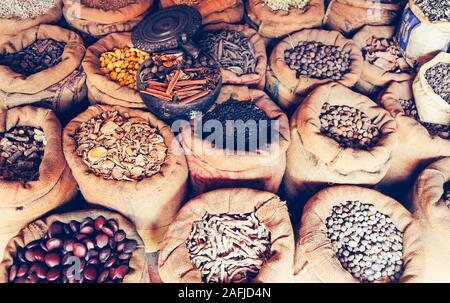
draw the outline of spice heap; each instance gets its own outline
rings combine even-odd
[[[327,236],[331,241],[333,249],[337,256],[342,266],[352,274],[357,279],[362,282],[373,282],[377,281],[388,282],[397,282],[401,277],[403,270],[403,234],[396,227],[390,218],[377,210],[372,204],[363,203],[359,201],[347,201],[332,208],[331,214],[326,220]]]
[[[287,11],[292,8],[298,9],[302,9],[306,7],[310,0],[263,0],[264,4],[268,6],[271,10],[275,11],[278,10],[282,10]]]
[[[275,125],[268,117],[265,112],[256,106],[255,102],[251,101],[239,101],[231,99],[221,104],[218,104],[210,111],[203,116],[203,122],[205,125],[209,121],[220,123],[222,127],[223,133],[222,142],[209,142],[215,144],[216,148],[225,148],[229,150],[243,150],[252,152],[262,148],[267,144],[272,143],[272,132]],[[201,138],[208,140],[216,139],[215,135],[211,137],[209,132],[204,131]],[[240,127],[240,122],[244,122],[246,127]]]
[[[126,233],[119,229],[118,223],[113,219],[107,219],[101,216],[94,220],[89,217],[80,222],[74,220],[67,224],[58,221],[53,223],[42,238],[31,242],[23,248],[19,248],[13,264],[9,269],[9,283],[90,283],[121,282],[130,271],[129,262],[137,246],[137,241],[127,239]]]
[[[372,37],[368,45],[362,49],[363,56],[365,60],[374,65],[381,68],[386,71],[395,73],[399,73],[407,71],[410,71],[410,68],[402,54],[402,50],[394,39],[378,38]]]
[[[74,138],[77,143],[77,154],[95,175],[103,177],[104,179],[122,181],[138,181],[152,176],[160,172],[162,165],[164,165],[167,155],[167,147],[165,144],[164,139],[159,133],[157,129],[152,127],[147,120],[137,117],[131,117],[127,114],[122,115],[117,111],[108,111],[81,124],[80,128],[76,132]]]
[[[39,168],[44,154],[44,150],[46,143],[44,132],[41,130],[36,128],[25,126],[18,126],[4,133],[0,133],[0,180],[15,182],[16,181],[21,182],[25,185],[28,181],[37,181],[39,178]]]
[[[253,46],[245,35],[240,32],[228,30],[223,30],[219,32],[209,32],[205,33],[200,43],[202,50],[209,54],[220,63],[221,67],[234,73],[240,76],[246,74],[251,74],[255,72],[257,61],[256,55]]]
[[[112,51],[101,54],[100,59],[100,71],[110,79],[118,83],[122,86],[127,86],[133,89],[137,90],[136,77],[139,67],[151,55],[136,48],[127,48],[116,48]]]
[[[446,182],[448,183],[444,184],[444,191],[443,195],[441,199],[443,200],[446,206],[450,209],[450,182]]]
[[[375,126],[367,115],[363,112],[353,107],[342,105],[344,106],[333,106],[326,102],[322,107],[322,111],[320,115],[321,129],[321,133],[333,139],[345,148],[366,149],[376,145],[381,136],[381,134],[377,126]]]
[[[60,63],[63,52],[65,47],[65,43],[50,39],[45,40],[37,40],[22,50],[12,54],[6,54],[0,58],[0,65],[5,65],[12,69],[14,72],[28,76],[50,68]]]
[[[175,4],[178,5],[183,5],[194,6],[199,4],[203,1],[201,0],[174,0]]]
[[[414,100],[411,99],[407,100],[401,99],[399,101],[404,111],[406,116],[410,117],[421,123],[428,131],[432,136],[437,135],[445,139],[450,139],[450,125],[434,124],[420,121],[420,119]]]
[[[425,73],[425,78],[435,93],[438,95],[450,105],[450,63],[439,63],[428,69]]]
[[[176,53],[156,54],[145,61],[145,67],[139,75],[141,82],[146,85],[146,89],[140,92],[168,102],[178,103],[182,105],[190,103],[208,95],[213,91],[220,81],[220,75],[217,64],[212,60],[203,55],[198,56],[196,59],[182,52],[174,52]]]
[[[0,18],[9,19],[16,19],[20,20],[36,18],[37,17],[46,14],[50,10],[56,6],[55,0],[7,0],[2,2],[0,6]]]
[[[206,213],[201,221],[194,222],[189,239],[185,242],[189,251],[191,260],[196,267],[200,270],[204,282],[209,283],[249,283],[256,277],[263,264],[271,258],[271,244],[270,233],[260,222],[254,213],[228,215],[230,214],[211,215]]]
[[[285,51],[285,61],[290,68],[296,71],[296,78],[305,77],[320,79],[330,79],[337,80],[341,79],[344,74],[349,71],[351,62],[350,51],[344,52],[342,47],[331,45],[326,45],[320,42],[310,41],[300,41],[297,46],[294,47]]]
[[[105,10],[118,10],[129,5],[133,4],[138,2],[138,0],[81,0],[81,4],[82,4],[90,8],[100,9]]]
[[[420,0],[414,0],[415,3],[428,18],[432,21],[439,21],[450,22],[450,2],[447,0],[440,1]]]

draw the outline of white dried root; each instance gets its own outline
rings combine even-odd
[[[298,9],[302,9],[306,7],[310,1],[311,0],[263,0],[264,4],[268,6],[272,11],[281,10],[287,11],[292,8]]]

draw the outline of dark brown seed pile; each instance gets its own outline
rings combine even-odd
[[[444,193],[442,197],[442,199],[445,203],[448,208],[450,209],[450,182],[446,182],[448,183],[444,184]]]
[[[339,80],[350,70],[351,61],[350,52],[343,51],[342,47],[331,45],[326,45],[320,42],[310,41],[306,42],[302,41],[295,47],[285,51],[285,62],[291,69],[296,71],[296,78],[305,77],[320,79],[326,79]]]
[[[60,222],[54,222],[49,228],[45,236],[38,240],[32,241],[23,248],[18,249],[13,265],[9,269],[9,282],[16,283],[90,283],[121,282],[130,270],[129,263],[133,253],[137,247],[137,241],[128,239],[126,233],[119,229],[117,221],[100,216],[95,219],[85,218],[82,222],[72,221],[68,224]]]
[[[450,63],[439,63],[428,69],[425,73],[425,77],[427,81],[432,88],[435,93],[448,103],[450,104]]]
[[[81,0],[81,3],[86,6],[91,8],[107,10],[117,10],[127,6],[138,2],[138,0]]]
[[[257,107],[254,101],[239,101],[231,99],[221,104],[218,104],[213,110],[205,114],[203,118],[203,124],[204,128],[209,128],[208,125],[212,123],[217,123],[217,126],[222,128],[224,134],[219,138],[223,142],[210,142],[215,144],[216,148],[222,147],[229,150],[238,150],[253,151],[264,148],[265,143],[270,144],[272,141],[272,131],[274,124],[267,116],[264,111]],[[205,131],[202,134],[204,139],[208,140],[215,139],[216,136],[211,136],[211,132]],[[246,123],[249,127],[239,127],[240,122]],[[213,131],[218,131],[215,127]],[[230,146],[230,142],[235,143]]]
[[[381,134],[377,126],[373,124],[369,117],[363,112],[355,108],[348,106],[333,106],[328,103],[324,103],[320,117],[321,127],[321,133],[333,139],[345,148],[366,149],[376,145],[381,136]]]
[[[405,113],[405,115],[410,117],[418,121],[427,129],[431,136],[432,135],[437,135],[445,139],[450,139],[450,125],[435,124],[423,122],[420,121],[420,119],[414,100],[410,99],[410,100],[399,99],[400,103]]]
[[[414,2],[431,21],[441,21],[450,22],[450,2],[447,0],[415,0]]]
[[[21,182],[25,185],[28,181],[37,181],[39,178],[39,169],[44,153],[45,143],[45,137],[43,131],[32,127],[20,126],[21,127],[16,127],[4,133],[0,133],[0,180],[15,182]]]
[[[61,57],[64,51],[65,43],[49,39],[47,40],[37,40],[33,43],[19,52],[12,54],[8,54],[0,58],[0,65],[5,65],[12,69],[14,72],[28,76],[39,72],[45,70],[58,64],[61,62]]]

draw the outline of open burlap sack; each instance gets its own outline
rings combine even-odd
[[[146,246],[146,252],[157,251],[165,233],[169,225],[175,217],[178,210],[185,197],[188,183],[188,171],[185,158],[177,141],[169,126],[165,124],[150,113],[142,111],[119,107],[97,105],[90,107],[84,112],[75,118],[65,127],[63,135],[63,149],[68,163],[84,197],[89,203],[99,205],[117,211],[128,218],[134,223]],[[148,121],[153,127],[157,128],[163,137],[168,148],[168,155],[165,163],[158,174],[138,182],[109,180],[88,173],[88,168],[76,152],[76,143],[73,136],[82,123],[107,111],[114,111],[116,110],[123,114],[127,113],[132,117],[139,117]]]
[[[415,216],[420,222],[424,236],[426,259],[424,282],[443,283],[441,282],[450,283],[450,264],[448,261],[448,255],[450,251],[450,210],[441,199],[443,192],[443,188],[444,184],[450,181],[450,158],[448,157],[435,162],[429,166],[421,173],[414,186],[412,192],[412,198]]]
[[[288,118],[282,111],[263,91],[250,89],[244,86],[224,86],[215,104],[220,104],[232,99],[244,102],[254,101],[258,107],[264,111],[270,120],[275,120],[279,122],[278,141],[273,141],[267,149],[260,149],[254,152],[234,151],[213,147],[209,142],[194,134],[195,127],[182,128],[181,143],[185,151],[190,173],[190,177],[194,192],[198,194],[218,188],[235,187],[248,187],[273,192],[277,192],[283,177],[286,163],[286,151],[290,143]]]
[[[136,249],[133,253],[129,263],[130,271],[124,278],[123,283],[144,283],[149,281],[149,278],[145,253],[144,244],[142,240],[136,231],[134,226],[130,222],[120,215],[112,212],[101,210],[87,210],[53,215],[30,223],[23,227],[17,235],[10,240],[6,248],[3,260],[0,266],[0,283],[8,283],[8,271],[13,263],[18,248],[22,248],[31,242],[40,239],[46,234],[49,227],[52,223],[56,222],[69,223],[72,219],[80,222],[89,217],[95,220],[98,216],[103,216],[108,219],[113,219],[117,221],[120,229],[125,231],[128,239],[136,240],[138,244]]]
[[[36,103],[52,108],[59,114],[70,112],[86,97],[86,86],[85,84],[86,76],[80,67],[80,64],[85,52],[85,48],[81,39],[78,35],[71,31],[56,26],[48,25],[41,25],[29,29],[11,38],[0,46],[0,56],[7,54],[15,53],[23,49],[39,39],[51,39],[66,43],[64,51],[60,63],[50,68],[29,76],[22,75],[15,72],[6,66],[0,66],[0,108],[6,109],[18,106]]]
[[[389,72],[375,65],[370,63],[363,58],[363,64],[362,73],[356,85],[357,90],[366,95],[379,93],[384,88],[392,81],[398,82],[410,80],[414,77],[414,73],[412,71],[399,73]],[[373,37],[391,39],[394,37],[396,30],[395,26],[374,26],[366,25],[354,35],[353,40],[360,50],[369,45]]]
[[[311,198],[304,207],[299,234],[299,240],[296,245],[294,272],[294,281],[306,283],[358,283],[358,280],[343,268],[333,250],[331,242],[327,236],[326,220],[331,213],[332,207],[348,201],[358,201],[371,204],[380,212],[390,217],[395,225],[403,234],[403,251],[404,271],[400,279],[401,283],[413,283],[422,282],[425,268],[425,259],[423,239],[419,223],[413,217],[410,212],[395,200],[374,190],[356,186],[336,186],[322,190]]]
[[[383,3],[383,1],[353,0],[332,0],[329,5],[324,18],[324,25],[332,29],[337,30],[347,35],[354,33],[356,31],[365,25],[395,25],[401,15],[406,0],[395,0],[390,3]]]
[[[450,104],[445,101],[442,97],[435,93],[432,87],[428,83],[425,77],[427,70],[440,63],[450,64],[450,53],[441,52],[434,59],[421,66],[413,83],[413,92],[419,115],[422,121],[426,122],[446,125],[450,125]]]
[[[80,2],[80,0],[63,0],[64,5],[63,12],[66,20],[71,26],[80,31],[94,37],[100,37],[111,33],[120,32],[126,32],[132,30],[138,23],[142,21],[147,14],[153,3],[153,0],[141,0],[117,10],[106,10],[87,7]]]
[[[375,185],[384,177],[391,164],[393,152],[397,145],[398,136],[395,122],[388,112],[366,97],[354,92],[344,86],[332,82],[316,89],[304,100],[291,119],[291,144],[287,152],[287,165],[285,179],[286,193],[291,201],[305,202],[305,198],[310,197],[320,189],[331,184],[342,184]],[[336,141],[321,133],[320,113],[325,101],[332,105],[345,105],[359,109],[367,115],[379,129],[382,135],[376,145],[366,150],[341,147]]]
[[[198,10],[202,16],[202,22],[205,26],[207,24],[226,23],[237,23],[241,21],[243,17],[244,13],[244,5],[242,0],[210,0],[206,1],[199,1],[198,5],[191,5]],[[160,7],[165,8],[170,7],[182,4],[182,1],[172,0],[160,0]]]
[[[62,15],[62,0],[54,0],[55,4],[55,7],[51,9],[46,13],[40,16],[34,18],[21,20],[15,19],[4,19],[0,18],[0,30],[1,28],[0,36],[0,40],[2,35],[6,37],[11,36],[15,36],[21,32],[36,26],[43,24],[55,24],[61,19]]]
[[[291,69],[285,62],[285,51],[296,46],[301,41],[315,41],[320,42],[326,45],[334,45],[342,47],[344,52],[350,51],[351,64],[350,69],[341,79],[336,82],[348,87],[352,87],[358,80],[362,71],[362,56],[360,50],[352,40],[346,39],[337,31],[331,31],[312,29],[314,30],[303,30],[287,37],[278,44],[273,51],[270,58],[270,66],[276,78],[294,94],[306,94],[313,90],[317,86],[334,81],[331,79],[316,79],[302,76],[297,79],[296,75],[296,71]]]
[[[266,48],[265,44],[261,36],[253,29],[246,25],[235,25],[223,23],[205,26],[204,31],[214,31],[227,30],[240,32],[248,38],[252,46],[253,46],[257,61],[255,73],[238,76],[237,74],[231,71],[221,68],[222,80],[223,84],[227,84],[246,85],[259,88],[260,89],[264,89],[266,77],[267,63],[268,62]]]
[[[98,103],[110,105],[116,105],[133,108],[145,108],[143,101],[139,94],[139,92],[126,86],[122,86],[118,83],[112,80],[111,80],[100,71],[100,57],[102,53],[110,51],[116,48],[134,47],[131,38],[131,33],[114,33],[116,34],[111,34],[101,39],[87,49],[85,57],[82,64],[87,76],[88,96],[90,103],[94,104]]]
[[[250,0],[245,2],[248,18],[261,35],[268,38],[278,38],[295,32],[304,29],[316,27],[321,27],[325,9],[323,0],[311,0],[305,8],[301,9],[291,8],[288,12],[280,10],[278,11],[273,11],[260,0]]]
[[[47,142],[42,160],[39,169],[39,180],[28,182],[26,186],[19,182],[9,182],[0,180],[0,254],[3,253],[3,249],[6,241],[15,234],[27,223],[62,205],[74,197],[77,191],[77,185],[66,162],[62,149],[61,128],[60,122],[51,110],[28,106],[0,111],[0,132],[5,132],[17,126],[30,126],[43,129]]]
[[[401,105],[400,100],[414,100],[411,85],[411,81],[398,82],[393,82],[380,97],[379,104],[389,112],[396,121],[399,143],[393,154],[390,168],[385,176],[378,186],[382,191],[387,191],[393,194],[397,198],[402,198],[399,188],[410,188],[413,184],[418,175],[428,164],[437,159],[444,156],[450,156],[450,139],[430,134],[423,124],[413,118],[406,115]]]
[[[180,211],[174,222],[170,227],[163,244],[159,257],[159,273],[163,282],[182,283],[202,283],[202,278],[200,272],[191,261],[185,242],[189,237],[193,222],[201,220],[205,213],[213,214],[242,214],[253,212],[260,221],[271,234],[271,247],[273,255],[263,266],[253,282],[275,283],[292,282],[293,273],[294,241],[292,228],[286,203],[281,201],[279,197],[272,193],[243,188],[217,190],[203,194],[189,201]]]

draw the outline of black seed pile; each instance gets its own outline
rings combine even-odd
[[[239,101],[231,99],[221,104],[218,104],[214,109],[203,116],[203,128],[207,127],[210,121],[219,121],[222,127],[223,133],[222,142],[213,142],[215,138],[211,137],[216,128],[209,132],[204,130],[202,134],[202,138],[211,142],[217,147],[221,146],[225,149],[234,150],[243,150],[252,152],[259,148],[263,148],[267,142],[269,145],[272,141],[272,131],[274,124],[267,116],[264,111],[257,107],[254,101]],[[234,123],[238,121],[245,123],[255,121],[257,127],[233,127]],[[228,142],[234,142],[234,146],[229,146]],[[239,144],[242,142],[246,144]]]
[[[296,71],[296,78],[305,77],[320,79],[326,79],[339,80],[350,70],[351,61],[350,52],[343,51],[342,47],[331,45],[326,45],[320,42],[310,41],[300,41],[297,46],[294,47],[285,51],[285,62],[291,69]]]
[[[19,52],[11,54],[8,54],[0,58],[0,65],[3,65],[7,66],[17,73],[28,76],[40,72],[61,63],[61,57],[64,51],[65,43],[49,39],[46,40],[37,40],[33,43]]]
[[[448,182],[444,184],[444,192],[442,198],[442,199],[445,203],[448,208],[450,209],[450,182]]]
[[[428,18],[432,21],[441,21],[450,22],[450,2],[447,0],[433,0],[435,1],[427,0],[414,0],[415,3]]]
[[[429,85],[432,87],[433,91],[449,104],[450,104],[450,63],[439,63],[428,69],[425,73],[425,77]]]

